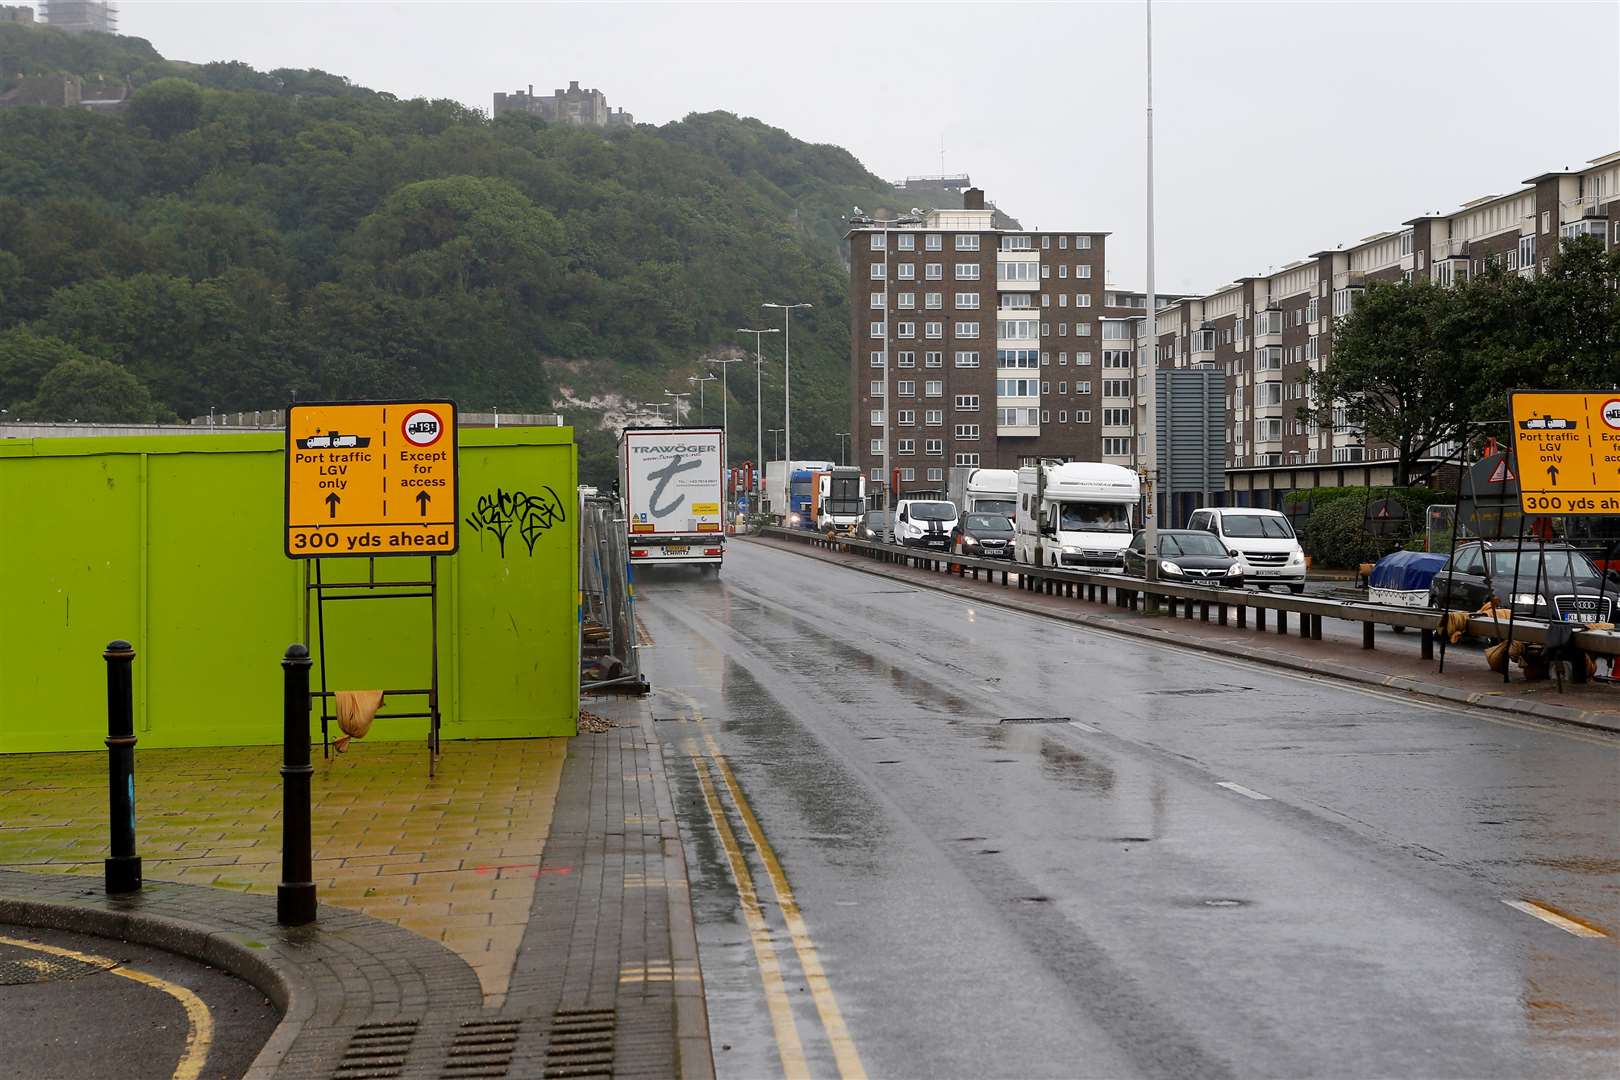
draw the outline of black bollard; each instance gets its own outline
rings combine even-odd
[[[115,639],[104,652],[107,669],[108,736],[105,740],[109,757],[109,812],[111,857],[104,861],[104,887],[108,895],[140,891],[142,881],[141,858],[135,854],[134,750],[137,741],[133,727],[132,665],[136,654],[129,642]]]
[[[316,890],[312,879],[311,786],[313,767],[311,763],[309,723],[310,707],[309,683],[311,660],[307,647],[301,643],[288,646],[282,662],[284,673],[284,701],[283,828],[282,879],[277,888],[277,919],[279,924],[289,926],[305,925],[316,920]]]

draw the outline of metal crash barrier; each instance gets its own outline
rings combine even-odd
[[[1030,591],[1135,609],[1167,605],[1170,616],[1247,628],[1252,610],[1255,630],[1265,631],[1272,622],[1278,635],[1290,633],[1290,615],[1299,638],[1321,641],[1323,617],[1361,624],[1363,649],[1375,649],[1374,629],[1380,625],[1418,630],[1421,658],[1433,659],[1439,612],[1429,609],[1156,581],[1152,583],[1119,574],[1023,565],[1007,560],[914,548],[804,530],[768,527],[759,531],[763,537],[789,540],[966,578],[986,580]],[[1475,637],[1498,640],[1506,638],[1511,625],[1513,640],[1540,646],[1548,641],[1548,625],[1545,620],[1499,618],[1471,616],[1466,633]],[[1620,632],[1577,630],[1569,636],[1572,648],[1593,657],[1620,657]],[[1585,681],[1585,663],[1571,664],[1572,681]]]

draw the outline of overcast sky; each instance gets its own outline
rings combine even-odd
[[[1144,4],[721,4],[242,2],[123,1],[120,26],[176,60],[241,59],[259,68],[318,67],[400,96],[450,97],[488,111],[493,92],[534,85],[539,93],[577,80],[644,122],[663,124],[691,112],[721,109],[759,118],[806,140],[842,145],[885,179],[940,171],[942,138],[946,172],[964,172],[1027,227],[1109,229],[1109,281],[1140,289],[1145,271]],[[1162,2],[1154,4],[1158,286],[1160,291],[1203,292],[1481,195],[1508,191],[1530,176],[1620,150],[1620,3],[1331,3],[1297,0],[1291,3]]]

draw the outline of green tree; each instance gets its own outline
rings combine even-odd
[[[25,419],[95,423],[153,423],[173,416],[153,401],[147,387],[129,371],[109,361],[90,358],[78,358],[65,360],[45,375],[34,398],[19,407],[18,412]]]
[[[23,402],[35,396],[41,381],[52,369],[67,361],[89,359],[82,352],[57,338],[36,335],[25,327],[0,332],[0,408],[15,412]]]
[[[1390,445],[1396,449],[1396,485],[1410,485],[1413,465],[1437,447],[1461,437],[1481,380],[1478,353],[1461,348],[1459,309],[1452,291],[1424,281],[1409,284],[1375,281],[1369,284],[1352,313],[1334,323],[1331,361],[1324,370],[1306,375],[1307,401],[1299,410],[1300,417],[1326,426],[1334,423],[1336,410],[1342,409],[1344,423]]]
[[[127,114],[131,122],[143,126],[160,139],[168,139],[193,129],[199,124],[203,110],[203,91],[193,82],[178,78],[162,78],[141,88],[130,98]]]

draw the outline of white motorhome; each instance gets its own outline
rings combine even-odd
[[[625,508],[631,559],[641,562],[676,562],[712,568],[717,574],[723,559],[725,539],[722,515],[724,496],[723,468],[724,446],[722,429],[656,427],[624,429],[620,441],[620,492]]]
[[[963,515],[969,512],[1000,514],[1012,519],[1018,492],[1018,474],[1016,470],[1010,470],[969,467],[955,467],[950,472],[948,496]]]
[[[1134,471],[1117,465],[1091,462],[1044,463],[1019,469],[1014,554],[1016,562],[1032,565],[1105,568],[1122,566],[1124,552],[1138,523],[1141,480]]]

